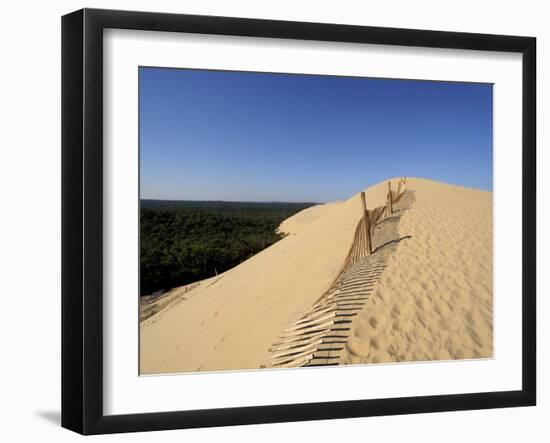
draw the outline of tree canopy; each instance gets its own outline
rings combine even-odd
[[[277,228],[283,220],[315,203],[263,203],[199,201],[176,201],[142,200],[140,218],[140,294],[145,295],[160,290],[164,290],[183,285],[214,276],[235,266],[281,239],[281,235],[276,233]]]

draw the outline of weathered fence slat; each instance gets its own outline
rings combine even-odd
[[[391,181],[388,181],[388,187],[387,204],[386,209],[387,207],[387,215],[388,217],[392,215],[393,213],[393,209],[392,200],[393,202],[391,187]]]
[[[365,227],[366,253],[369,256],[372,252],[371,231],[370,229],[369,216],[366,204],[365,192],[361,192],[361,196],[363,211],[363,215]]]

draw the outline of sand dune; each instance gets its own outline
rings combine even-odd
[[[452,359],[492,357],[493,341],[492,321],[493,317],[492,193],[443,184],[426,180],[408,180],[408,188],[415,192],[415,201],[410,209],[404,212],[399,223],[399,237],[412,236],[399,244],[397,252],[389,258],[389,262],[377,285],[369,302],[357,317],[340,360],[341,364]]]
[[[358,296],[362,302],[346,322],[340,337],[327,344],[327,338],[316,339],[314,328],[308,344],[298,343],[303,354],[317,352],[315,361],[336,364],[456,358],[487,357],[492,356],[492,193],[463,188],[420,179],[408,179],[406,198],[396,206],[395,216],[381,222],[375,231],[373,239],[375,250],[345,276],[340,272],[353,244],[356,228],[362,217],[361,205],[358,194],[348,200],[309,208],[283,222],[279,230],[288,233],[287,237],[228,272],[203,282],[189,290],[171,293],[170,304],[141,322],[141,370],[142,374],[214,370],[252,369],[272,365],[277,351],[273,347],[292,325],[311,326],[328,315],[319,308],[311,324],[303,321],[304,313],[312,311],[324,295],[333,291],[335,282],[340,282],[337,297],[352,304]],[[366,190],[368,209],[385,204],[387,187],[385,182]],[[324,340],[330,349],[321,352],[318,345]]]
[[[310,225],[312,221],[316,220],[317,218],[321,217],[332,209],[334,205],[340,204],[342,202],[334,202],[312,206],[301,211],[283,221],[276,231],[286,234],[297,234],[301,229]]]

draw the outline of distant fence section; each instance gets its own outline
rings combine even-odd
[[[339,274],[357,262],[373,252],[372,237],[377,224],[393,214],[393,205],[399,201],[406,190],[406,177],[402,177],[398,182],[397,189],[392,191],[391,181],[388,181],[388,191],[386,199],[386,204],[372,209],[368,209],[365,193],[361,192],[360,196],[362,207],[362,217],[356,229],[353,242],[349,252],[339,273]]]

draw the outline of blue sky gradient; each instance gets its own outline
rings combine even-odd
[[[153,68],[141,67],[140,72],[140,176],[141,198],[194,200],[325,202],[348,198],[367,187],[394,176],[422,177],[492,191],[493,147],[493,85],[482,84],[238,72]]]

